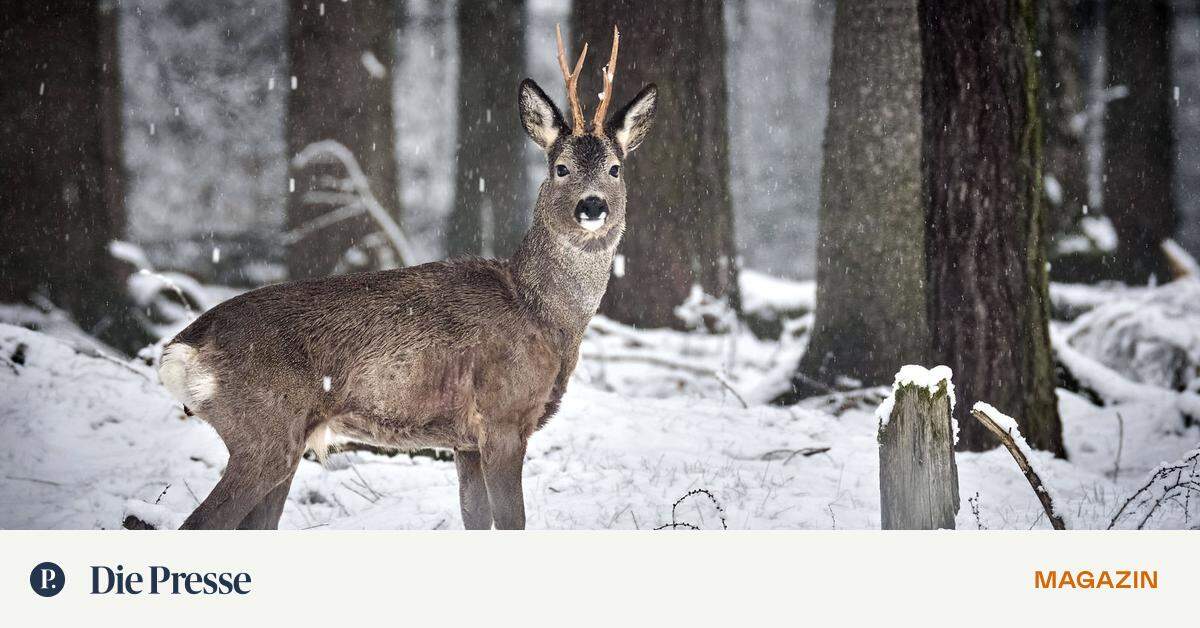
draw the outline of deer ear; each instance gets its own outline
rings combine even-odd
[[[522,81],[519,90],[519,107],[522,124],[529,137],[544,150],[549,150],[561,134],[568,130],[560,112],[553,102],[533,80],[527,78]]]
[[[626,156],[641,144],[650,128],[656,111],[657,97],[657,87],[653,84],[648,84],[623,109],[613,115],[606,124],[605,132],[621,149]]]

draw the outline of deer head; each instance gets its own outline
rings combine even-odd
[[[590,124],[586,123],[577,93],[577,84],[588,49],[586,43],[572,71],[568,65],[560,30],[556,28],[559,64],[565,83],[573,121],[569,125],[553,102],[534,81],[525,78],[519,89],[519,106],[522,123],[527,133],[548,155],[547,177],[540,187],[534,220],[569,241],[584,245],[597,241],[614,243],[624,230],[626,195],[623,170],[625,159],[641,143],[649,129],[656,109],[657,89],[653,84],[645,86],[629,104],[606,120],[607,108],[612,97],[620,35],[615,26],[609,63],[604,68],[604,92]]]

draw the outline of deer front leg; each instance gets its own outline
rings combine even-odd
[[[493,520],[479,451],[455,450],[455,459],[458,475],[459,484],[460,506],[464,527],[469,530],[488,529],[492,527]]]
[[[481,445],[481,459],[488,497],[496,529],[525,529],[525,517],[522,486],[522,470],[527,441],[514,431],[491,435]]]

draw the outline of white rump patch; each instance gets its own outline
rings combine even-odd
[[[184,404],[194,407],[214,396],[217,388],[216,377],[200,363],[198,353],[194,347],[183,343],[173,343],[165,348],[162,355],[158,372],[160,380],[174,398]]]
[[[596,219],[581,218],[578,223],[586,230],[594,232],[602,227],[606,221],[607,213],[605,213],[600,215],[600,217]]]

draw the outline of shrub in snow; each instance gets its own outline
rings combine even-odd
[[[675,307],[674,313],[684,324],[688,329],[720,333],[729,331],[734,328],[737,317],[736,313],[730,306],[726,299],[715,297],[704,292],[699,285],[693,285],[688,298],[681,304]]]
[[[1176,390],[1200,389],[1200,280],[1181,279],[1150,290],[1102,304],[1076,319],[1066,331],[1067,342],[1075,349],[1132,380]]]
[[[1143,529],[1153,522],[1157,523],[1156,527],[1170,527],[1195,528],[1200,522],[1200,448],[1187,453],[1178,461],[1171,463],[1163,463],[1153,471],[1143,485],[1129,496],[1113,516],[1108,529],[1132,527]]]
[[[743,319],[751,331],[760,338],[779,338],[785,331],[789,322],[809,316],[815,308],[815,282],[787,280],[744,268],[739,274],[739,287]]]

